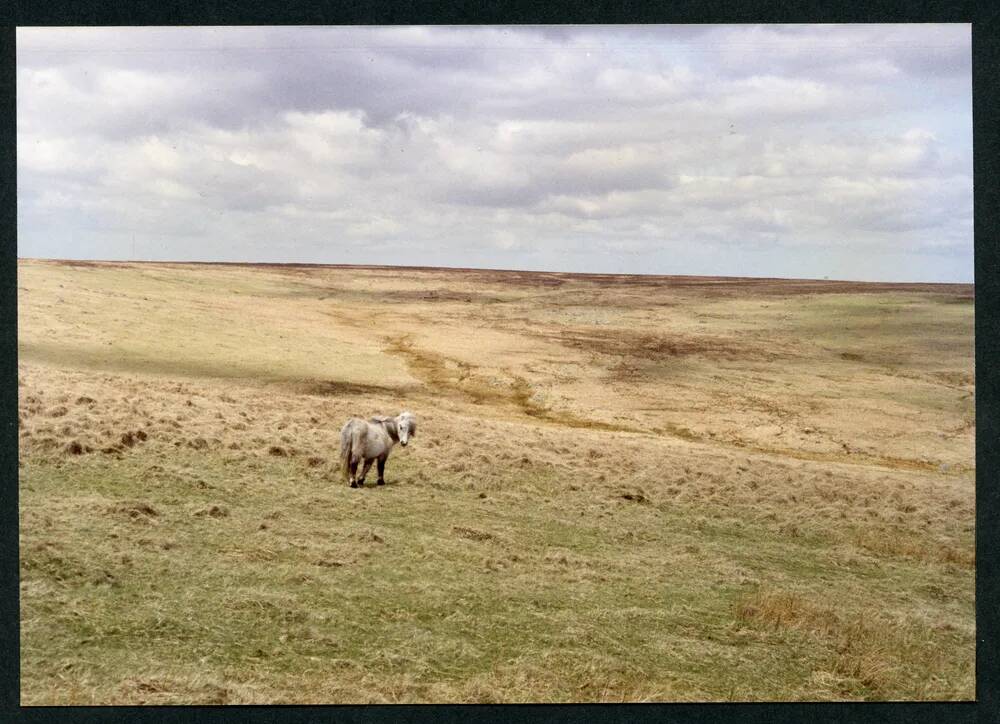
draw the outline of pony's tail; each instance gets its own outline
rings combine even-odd
[[[343,428],[341,435],[340,456],[340,468],[342,475],[345,480],[349,480],[350,470],[350,463],[352,452],[352,437],[349,424]]]

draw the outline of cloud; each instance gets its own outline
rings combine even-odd
[[[907,262],[883,267],[937,278],[941,270],[972,269],[971,102],[969,25],[676,26],[18,29],[19,253],[26,256],[129,257],[134,236],[147,258],[379,262],[389,250],[395,263],[569,267],[587,270],[703,272],[714,248],[721,273],[822,275],[824,259],[857,253],[857,274],[871,273],[865,257],[875,254]]]

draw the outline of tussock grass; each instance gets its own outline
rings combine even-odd
[[[909,558],[926,561],[949,563],[971,569],[975,569],[975,548],[958,548],[952,545],[930,542],[910,532],[895,530],[883,531],[865,531],[859,534],[856,541],[859,547],[882,556]]]
[[[970,306],[945,302],[963,289],[824,287],[823,283],[640,280],[475,272],[220,267],[209,265],[66,265],[21,263],[19,382],[22,702],[32,704],[818,700],[841,699],[970,699],[974,684],[974,528]],[[419,436],[389,459],[386,487],[351,490],[337,476],[337,434],[345,418],[408,408],[420,418]],[[396,291],[407,299],[405,316],[391,305]],[[891,359],[877,351],[884,337],[896,346]]]
[[[840,611],[802,594],[777,590],[758,590],[737,602],[735,617],[740,624],[765,629],[778,638],[787,632],[801,633],[822,648],[821,666],[812,672],[811,679],[834,685],[844,695],[860,695],[867,699],[910,699],[935,698],[938,677],[943,668],[956,665],[939,648],[953,644],[954,638],[947,626],[934,629],[889,617],[881,610],[868,608],[860,611]],[[936,672],[927,680],[914,672]]]

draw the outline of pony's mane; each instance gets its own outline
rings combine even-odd
[[[368,419],[371,423],[384,425],[394,440],[398,439],[398,422],[400,418],[406,417],[409,421],[410,436],[415,436],[417,425],[415,417],[409,411],[405,411],[396,417],[377,415]]]
[[[415,417],[408,411],[403,411],[399,416],[400,418],[404,417],[404,416],[408,418],[410,425],[409,424],[410,435],[415,436],[417,428],[417,422]]]

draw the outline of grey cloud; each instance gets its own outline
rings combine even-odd
[[[623,62],[620,56],[590,55],[583,50],[568,50],[560,43],[520,50],[517,43],[494,49],[475,47],[475,38],[486,33],[477,30],[461,45],[438,48],[426,37],[417,45],[395,45],[376,32],[331,30],[309,32],[309,39],[295,46],[286,28],[250,42],[215,40],[220,50],[213,50],[201,40],[185,48],[177,38],[143,33],[134,43],[150,42],[147,53],[102,54],[99,47],[93,57],[73,53],[68,60],[88,64],[74,69],[71,81],[85,93],[94,94],[92,79],[122,65],[138,70],[156,71],[163,78],[162,53],[153,52],[158,46],[170,46],[170,74],[187,80],[191,92],[160,99],[143,108],[119,108],[98,123],[110,138],[130,130],[136,133],[168,131],[193,118],[230,129],[265,122],[270,115],[285,110],[363,109],[373,124],[385,124],[400,113],[469,115],[490,114],[494,117],[531,118],[575,117],[604,122],[610,117],[626,118],[640,109],[677,100],[675,96],[644,92],[619,98],[615,90],[596,86],[601,72],[607,72],[609,63]],[[619,66],[628,72],[619,84],[621,93],[642,77],[661,82],[674,71],[668,50],[650,54],[647,50],[637,66]],[[33,56],[29,46],[20,53],[28,67]],[[689,96],[702,85],[692,78]],[[670,39],[676,31],[668,28],[661,31]],[[695,112],[713,112],[711,103]]]
[[[497,28],[22,29],[18,31],[19,245],[24,253],[53,248],[50,239],[73,239],[83,255],[126,254],[133,233],[172,259],[182,252],[213,258],[373,261],[357,257],[358,240],[368,240],[403,263],[433,258],[442,264],[556,264],[560,258],[599,271],[619,256],[650,260],[637,271],[651,271],[666,258],[707,265],[710,254],[686,249],[695,241],[721,249],[744,249],[764,267],[808,269],[808,256],[790,250],[787,265],[774,250],[813,247],[816,260],[835,245],[866,244],[887,254],[964,252],[971,276],[971,183],[971,140],[968,27],[922,26],[765,27],[709,26],[552,26]]]
[[[493,207],[523,207],[534,206],[549,195],[549,191],[535,186],[520,186],[494,187],[475,186],[471,187],[463,187],[445,188],[438,192],[435,197],[438,202]]]

